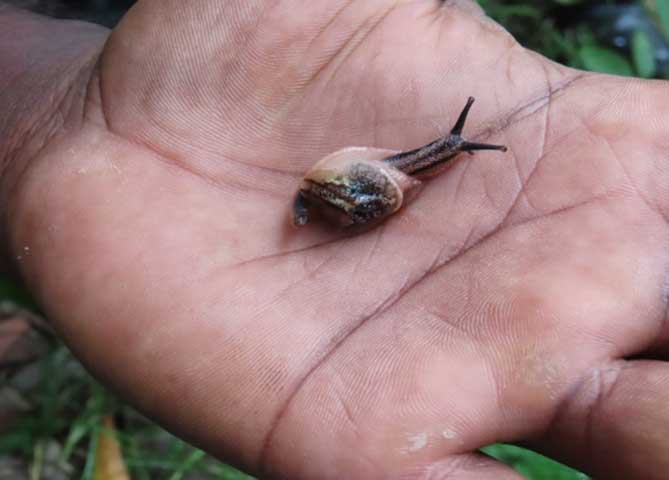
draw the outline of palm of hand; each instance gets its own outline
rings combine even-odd
[[[285,1],[263,8],[260,2],[200,3],[196,6],[146,1],[135,8],[109,40],[93,83],[84,124],[48,148],[29,176],[22,211],[30,220],[18,236],[34,251],[25,268],[60,329],[95,370],[162,421],[219,454],[286,478],[422,478],[448,470],[481,478],[516,478],[509,470],[468,453],[489,442],[527,439],[593,471],[640,468],[643,457],[607,458],[608,448],[644,445],[639,451],[657,452],[659,439],[647,433],[661,418],[662,384],[669,372],[662,363],[619,360],[626,356],[661,352],[668,341],[665,316],[666,238],[662,116],[651,104],[665,94],[657,86],[587,75],[560,67],[522,49],[492,23],[465,7],[438,7],[431,2],[307,3],[291,10]],[[412,206],[369,233],[344,239],[315,228],[294,233],[288,226],[290,201],[302,173],[321,156],[349,144],[405,149],[424,143],[449,126],[470,93],[478,98],[466,131],[470,137],[484,131],[511,148],[507,155],[483,154],[458,160],[447,173],[430,182]],[[631,392],[639,392],[649,403],[626,404]],[[43,176],[57,179],[58,189],[44,189]]]

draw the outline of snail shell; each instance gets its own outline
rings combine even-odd
[[[311,205],[330,222],[342,226],[370,223],[384,218],[396,212],[417,190],[421,182],[383,161],[397,152],[392,150],[363,147],[350,147],[335,152],[323,158],[307,172],[295,203],[294,214],[294,223],[299,226],[308,223],[309,217],[306,205]]]

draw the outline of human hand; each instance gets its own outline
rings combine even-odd
[[[566,69],[524,49],[470,3],[423,1],[302,2],[141,0],[109,38],[77,110],[70,108],[60,129],[29,163],[10,199],[9,233],[24,277],[69,344],[94,372],[144,411],[187,438],[246,469],[271,478],[326,479],[521,478],[510,469],[473,452],[492,441],[520,441],[605,478],[660,478],[667,469],[669,379],[666,304],[667,241],[666,90],[663,83],[600,76]],[[467,137],[508,145],[508,154],[484,153],[458,159],[448,171],[428,183],[416,201],[375,230],[348,238],[317,228],[295,231],[289,225],[291,199],[303,173],[320,157],[349,144],[405,149],[423,144],[448,129],[470,94],[478,98],[466,128]]]

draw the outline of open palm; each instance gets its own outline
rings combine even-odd
[[[522,441],[605,478],[661,478],[669,467],[669,383],[669,367],[661,361],[669,346],[666,315],[669,189],[666,85],[583,73],[559,66],[525,49],[468,2],[365,0],[355,1],[212,1],[141,0],[110,36],[90,81],[83,113],[69,123],[31,165],[17,201],[15,245],[21,253],[24,274],[61,332],[90,368],[154,418],[214,453],[268,478],[327,479],[520,478],[513,471],[472,452],[495,441]],[[428,183],[414,203],[374,230],[353,237],[312,226],[298,231],[289,226],[291,200],[304,172],[322,156],[349,144],[408,150],[446,133],[470,94],[478,98],[465,131],[468,138],[506,144],[510,152],[460,157],[447,172]]]

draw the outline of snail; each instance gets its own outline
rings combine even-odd
[[[293,223],[297,226],[307,225],[312,213],[316,213],[330,223],[341,226],[349,226],[371,224],[382,220],[396,212],[413,197],[421,183],[421,179],[433,175],[437,169],[462,152],[472,153],[477,150],[507,150],[506,146],[469,142],[463,139],[461,134],[474,98],[470,96],[450,134],[413,150],[402,152],[384,149],[364,147],[350,147],[339,150],[321,159],[306,173],[301,187],[297,193],[293,205]]]

